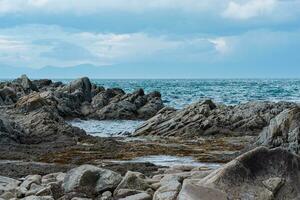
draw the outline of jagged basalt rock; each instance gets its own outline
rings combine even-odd
[[[257,135],[264,127],[268,125],[271,119],[285,109],[290,108],[297,107],[297,104],[284,102],[275,103],[269,102],[251,102],[244,104],[234,106],[216,105],[210,100],[206,100],[191,105],[183,109],[176,111],[173,109],[164,109],[159,112],[152,118],[147,121],[135,131],[134,135],[148,135],[192,137],[194,136],[217,135]]]

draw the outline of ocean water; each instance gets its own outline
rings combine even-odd
[[[158,79],[146,80],[112,80],[94,79],[93,82],[99,85],[101,85],[107,88],[116,87],[121,88],[127,92],[132,92],[138,88],[142,88],[147,92],[155,90],[160,91],[165,104],[176,108],[180,108],[197,101],[209,98],[214,100],[215,102],[222,103],[229,105],[233,105],[254,100],[264,101],[265,100],[278,102],[279,101],[287,101],[300,102],[300,79],[265,79],[267,80],[259,79],[191,79],[187,80],[183,79],[175,80],[162,80]]]

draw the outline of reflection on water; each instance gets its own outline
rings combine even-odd
[[[122,161],[118,160],[112,161],[109,162],[117,163],[121,163],[119,164],[126,163],[143,163],[147,162],[152,163],[159,166],[164,166],[168,167],[178,165],[183,165],[199,167],[207,167],[211,169],[215,169],[221,166],[220,164],[214,163],[205,163],[199,162],[194,160],[193,157],[188,156],[184,157],[173,156],[165,155],[151,155],[153,156],[148,156],[138,157],[134,159],[130,160]]]
[[[74,126],[78,127],[84,130],[88,133],[95,136],[104,137],[114,137],[127,136],[131,133],[139,126],[143,123],[143,121],[131,120],[107,120],[103,121],[95,120],[86,120],[76,119],[68,122]]]

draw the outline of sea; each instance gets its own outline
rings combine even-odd
[[[192,103],[206,99],[211,99],[216,102],[228,105],[234,105],[254,100],[259,101],[272,101],[276,102],[281,101],[300,102],[300,79],[151,79],[147,80],[141,79],[92,79],[92,82],[100,86],[104,86],[106,88],[121,88],[127,92],[132,92],[140,88],[144,89],[146,93],[153,91],[158,91],[162,94],[162,98],[165,105],[180,109]],[[118,120],[108,121],[84,120],[76,119],[69,122],[72,124],[81,128],[82,128],[91,134],[104,137],[118,136],[126,136],[128,132],[132,132],[144,122],[142,121]],[[70,80],[59,80],[65,83],[72,81]]]

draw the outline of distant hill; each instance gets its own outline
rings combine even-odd
[[[113,78],[117,79],[128,78],[161,78],[156,76],[159,74],[163,77],[168,77],[173,72],[164,73],[158,65],[151,65],[140,67],[140,64],[136,63],[137,64],[123,65],[117,65],[109,66],[111,65],[103,66],[97,66],[89,64],[84,64],[71,67],[62,67],[48,66],[38,69],[34,69],[26,67],[19,68],[15,67],[5,66],[0,66],[0,79],[9,79],[16,78],[23,74],[25,74],[29,77],[33,79],[41,78],[60,79],[67,79],[76,78],[84,76],[87,76],[91,78],[99,78],[108,79]],[[148,69],[146,73],[145,70],[146,66]]]

